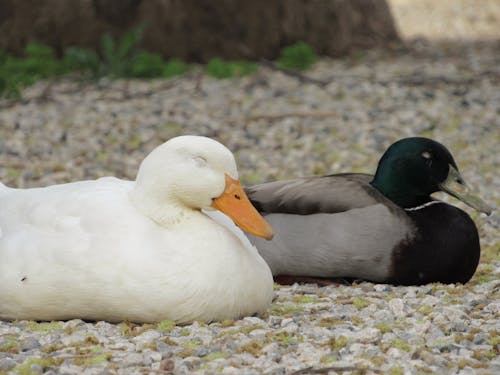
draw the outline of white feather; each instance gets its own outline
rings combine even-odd
[[[252,245],[202,213],[200,209],[223,191],[224,172],[237,178],[236,167],[231,153],[217,142],[201,137],[178,137],[159,147],[144,160],[139,173],[138,182],[107,178],[25,190],[0,187],[0,318],[45,320],[78,318],[113,321],[128,320],[140,322],[171,320],[178,322],[207,321],[235,318],[264,311],[271,301],[273,284],[269,268]],[[207,165],[202,165],[191,157],[192,153],[207,159]]]

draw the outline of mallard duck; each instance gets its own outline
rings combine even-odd
[[[238,174],[233,154],[220,143],[205,137],[181,136],[170,140],[153,150],[141,164],[135,181],[126,181],[111,177],[31,189],[15,189],[0,185],[0,319],[62,320],[76,318],[94,320],[148,322],[170,320],[180,323],[232,319],[265,311],[272,299],[273,281],[270,269],[254,247],[204,214],[201,210],[222,210],[242,228],[258,236],[272,238],[272,229],[251,205],[238,180]]]
[[[375,175],[347,173],[266,183],[247,188],[246,192],[254,205],[274,228],[276,237],[268,243],[250,235],[250,241],[255,244],[275,276],[301,277],[362,279],[380,283],[410,285],[434,282],[451,283],[465,283],[474,275],[480,256],[480,246],[478,232],[474,223],[467,213],[458,208],[429,196],[439,190],[448,193],[474,208],[489,215],[491,208],[473,193],[465,183],[451,154],[443,145],[431,139],[413,137],[400,140],[389,147],[380,160]]]

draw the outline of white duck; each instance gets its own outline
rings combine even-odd
[[[195,136],[182,136],[170,140],[152,151],[142,162],[135,182],[110,177],[33,189],[13,189],[0,184],[0,319],[61,320],[75,318],[94,320],[147,322],[170,320],[181,323],[230,319],[265,311],[271,301],[273,290],[273,281],[270,270],[255,248],[204,214],[201,210],[220,209],[233,219],[241,228],[259,236],[272,238],[272,229],[251,205],[239,183],[235,161],[231,152],[221,144],[208,138]]]

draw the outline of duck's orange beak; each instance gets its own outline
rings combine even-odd
[[[272,239],[274,232],[272,228],[252,205],[238,180],[233,179],[226,174],[226,183],[224,192],[218,197],[213,199],[212,206],[229,216],[241,229],[256,236],[262,237],[268,240]]]

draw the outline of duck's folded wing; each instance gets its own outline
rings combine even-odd
[[[374,177],[370,174],[350,174],[340,174],[317,177],[311,177],[265,183],[248,187],[245,190],[254,206],[261,212],[266,214],[273,213],[284,213],[304,215],[319,213],[333,213],[346,211],[351,209],[364,207],[379,203],[381,196],[369,183]]]

